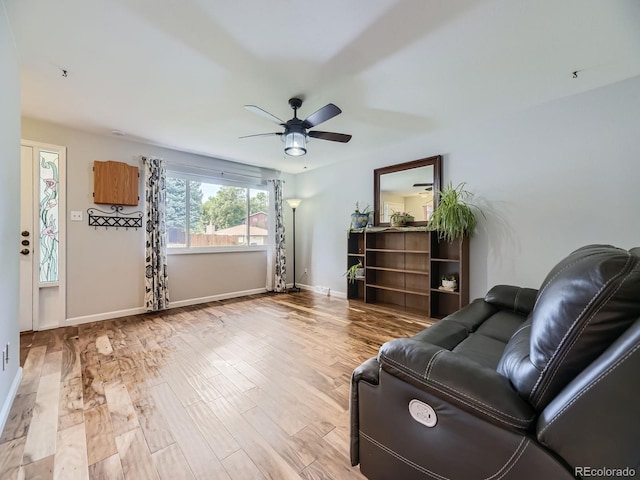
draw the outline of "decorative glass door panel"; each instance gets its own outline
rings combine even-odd
[[[40,284],[52,284],[59,281],[59,200],[59,152],[40,150],[39,167],[39,203],[40,239],[39,278]]]

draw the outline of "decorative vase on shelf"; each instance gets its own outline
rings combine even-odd
[[[351,228],[357,229],[359,228],[363,228],[367,226],[369,222],[370,212],[370,206],[365,207],[362,212],[359,209],[359,202],[356,202],[356,207],[355,211],[351,215]]]
[[[355,212],[351,214],[351,220],[352,228],[363,228],[367,226],[369,219],[369,214],[367,213]]]

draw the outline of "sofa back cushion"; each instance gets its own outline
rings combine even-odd
[[[544,408],[558,393],[562,388],[594,360],[640,316],[640,252],[637,248],[629,251],[606,245],[591,245],[576,250],[554,267],[543,282],[528,321],[509,341],[498,366],[498,371],[507,377],[523,397],[527,398],[538,411]]]

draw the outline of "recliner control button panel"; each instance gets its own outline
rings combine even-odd
[[[414,398],[409,404],[409,411],[414,420],[428,427],[434,427],[437,423],[437,416],[435,410],[429,405]]]

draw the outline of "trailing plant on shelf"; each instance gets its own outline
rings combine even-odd
[[[343,274],[348,277],[349,283],[353,283],[360,278],[364,278],[364,267],[360,259],[358,262],[347,269],[347,271]]]
[[[438,238],[450,242],[456,239],[466,236],[472,237],[477,225],[476,211],[484,216],[484,214],[481,209],[475,205],[466,201],[474,195],[464,188],[466,183],[461,183],[454,187],[450,181],[445,188],[439,191],[439,202],[427,223],[427,229],[438,233]]]

